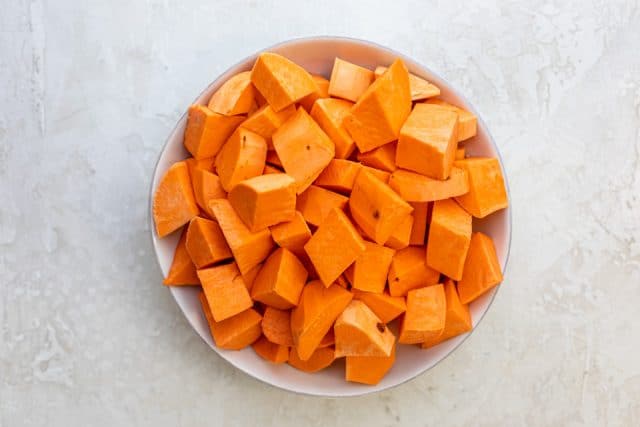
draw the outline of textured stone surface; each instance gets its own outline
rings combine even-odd
[[[577,426],[582,425],[640,425],[640,165],[640,5],[638,1],[474,2],[352,2],[324,1],[299,7],[298,2],[163,0],[102,2],[13,0],[1,5],[0,23],[0,426],[204,425],[327,426],[339,419],[341,425],[487,425]],[[192,331],[164,287],[152,253],[147,220],[147,193],[153,165],[166,135],[199,91],[227,66],[262,47],[291,37],[324,34],[345,35],[373,40],[412,55],[458,86],[482,113],[501,148],[510,180],[514,223],[512,253],[504,285],[482,325],[462,347],[432,371],[397,389],[364,398],[329,400],[295,396],[264,385],[240,373],[219,359]]]

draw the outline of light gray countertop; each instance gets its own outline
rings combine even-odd
[[[9,0],[0,5],[0,426],[232,425],[291,426],[303,425],[392,426],[530,425],[535,426],[640,425],[640,5],[639,1],[498,2],[345,2],[148,0],[136,1]],[[236,371],[216,356],[188,325],[162,282],[150,244],[146,202],[152,169],[163,142],[192,99],[223,69],[260,48],[292,37],[326,34],[370,39],[415,57],[461,89],[484,117],[503,154],[511,188],[514,227],[511,258],[502,288],[480,328],[451,356],[433,370],[396,389],[362,398],[327,400],[297,396],[267,386]]]

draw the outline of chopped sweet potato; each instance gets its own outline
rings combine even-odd
[[[195,266],[199,269],[224,261],[231,258],[232,254],[226,242],[218,223],[201,217],[195,217],[190,221],[187,232],[186,239],[186,249]]]
[[[198,215],[198,209],[193,192],[187,164],[184,161],[173,164],[161,179],[155,191],[153,203],[153,215],[158,237],[163,237],[178,229],[187,223],[194,217]]]
[[[351,356],[358,356],[379,357],[390,356],[395,340],[395,336],[364,302],[357,300],[352,300],[336,320],[334,327],[336,357]]]
[[[370,385],[374,385],[378,384],[395,363],[396,345],[393,344],[390,356],[369,357],[353,356],[347,356],[345,364],[345,377],[346,381],[355,382]]]
[[[400,331],[398,342],[404,344],[416,344],[431,340],[440,336],[444,330],[446,315],[446,299],[444,289],[442,283],[437,285],[411,290],[407,295],[407,309],[400,325]]]
[[[274,166],[272,166],[268,164],[266,164],[263,170],[263,175],[274,174],[282,174],[283,172],[284,171]]]
[[[214,112],[228,116],[247,114],[254,104],[254,95],[255,91],[250,78],[251,74],[250,70],[236,74],[226,81],[211,97],[208,104],[208,108]]]
[[[255,300],[272,307],[284,310],[298,305],[298,303],[302,289],[306,282],[308,272],[294,254],[285,248],[279,248],[272,254],[267,259],[262,268],[256,277],[252,288],[251,297]]]
[[[193,170],[191,177],[195,199],[199,207],[205,211],[209,217],[214,217],[208,206],[208,202],[213,199],[221,198],[225,198],[227,194],[222,187],[219,177],[215,174],[207,170],[197,168]]]
[[[429,232],[426,258],[428,266],[455,280],[461,280],[465,261],[471,238],[472,224],[471,216],[452,199],[447,199],[434,202]]]
[[[311,185],[302,193],[297,198],[296,208],[301,212],[305,220],[311,225],[318,226],[323,222],[330,211],[334,208],[344,209],[349,199],[342,195],[325,189],[315,185]]]
[[[394,172],[397,168],[395,163],[396,155],[396,147],[397,145],[394,141],[374,149],[365,153],[358,153],[357,158],[364,165],[389,172]]]
[[[214,320],[218,322],[222,321],[238,314],[247,309],[252,307],[253,303],[237,267],[235,263],[232,263],[204,269],[200,269],[197,273],[199,278]]]
[[[212,315],[206,298],[204,292],[198,294],[201,305],[210,328],[211,334],[217,346],[224,349],[231,350],[239,350],[250,345],[260,337],[261,331],[260,325],[261,317],[258,312],[250,308],[234,316],[219,322],[215,321]]]
[[[386,184],[388,184],[388,183],[390,179],[391,173],[375,168],[364,165],[361,165],[362,170],[366,170],[368,172],[374,177],[382,182]]]
[[[220,152],[216,158],[216,169],[220,179],[220,182],[225,191],[229,191],[240,182],[249,178],[261,175],[266,162],[267,147],[265,139],[261,136],[244,128],[238,128],[225,143]]]
[[[419,246],[424,245],[427,227],[427,222],[430,204],[427,202],[410,202],[410,204],[414,209],[412,213],[413,219],[409,244]]]
[[[291,105],[276,113],[271,106],[267,104],[262,106],[244,121],[240,126],[265,138],[265,140],[270,141],[273,134],[284,122],[296,112],[295,105]]]
[[[387,246],[391,248],[396,250],[400,250],[406,248],[410,243],[411,234],[413,225],[413,218],[412,214],[408,214],[405,218],[398,226],[393,232],[385,244]]]
[[[289,355],[289,347],[270,342],[267,338],[262,337],[255,341],[252,345],[253,349],[259,356],[268,361],[275,364],[279,364],[287,362]]]
[[[389,269],[395,250],[368,241],[364,241],[365,249],[356,259],[346,272],[346,274],[353,288],[359,290],[378,293],[382,293],[386,284]]]
[[[455,160],[461,160],[465,159],[465,149],[464,145],[463,147],[458,146],[458,147],[456,150],[455,156]]]
[[[477,117],[472,113],[439,99],[435,98],[424,102],[447,108],[452,111],[458,114],[458,122],[457,141],[464,141],[476,135],[477,129]]]
[[[335,157],[339,159],[346,159],[352,154],[355,148],[355,144],[344,125],[344,119],[349,113],[353,105],[351,102],[339,99],[330,98],[318,99],[311,110],[311,116],[335,144]]]
[[[167,277],[164,279],[163,284],[169,286],[198,285],[200,284],[195,267],[186,249],[186,241],[187,231],[184,230],[176,247],[173,260]]]
[[[468,304],[501,282],[503,278],[501,269],[492,239],[488,236],[480,232],[475,232],[472,236],[461,279],[458,283],[458,290],[462,304]]]
[[[425,247],[418,247],[410,246],[395,253],[392,259],[388,275],[389,291],[392,296],[402,296],[406,295],[408,291],[421,287],[437,284],[439,279],[439,272],[427,266],[426,262]]]
[[[281,169],[283,169],[283,167],[282,163],[275,150],[269,150],[267,153],[266,159],[266,163],[270,165],[275,166]]]
[[[453,165],[449,178],[445,180],[435,179],[416,173],[401,169],[399,169],[392,173],[389,180],[389,186],[394,190],[405,200],[412,202],[425,202],[445,199],[466,194],[469,190],[469,181],[467,172],[462,168]]]
[[[355,289],[353,290],[354,298],[364,302],[380,319],[385,324],[390,322],[406,311],[406,305],[405,298],[401,296],[397,297],[391,296],[386,290],[382,293],[365,292]]]
[[[440,95],[440,89],[436,86],[429,82],[409,72],[409,83],[412,101],[417,101],[422,100]],[[380,77],[387,69],[388,67],[378,66],[374,71],[376,78]]]
[[[183,160],[187,165],[192,183],[194,182],[194,176],[195,178],[194,172],[198,170],[204,170],[209,172],[213,171],[215,161],[215,157],[211,157],[198,160],[192,157]]]
[[[456,201],[468,212],[475,217],[479,218],[483,218],[492,213],[505,208],[509,205],[504,181],[498,159],[494,158],[467,158],[467,159],[456,161],[454,165],[466,171],[468,175],[469,185],[469,192],[456,196]]]
[[[262,266],[262,264],[258,264],[246,272],[244,273],[241,272],[242,280],[250,294],[256,277]]]
[[[314,373],[326,368],[332,364],[335,359],[335,352],[333,347],[325,347],[321,348],[318,348],[305,360],[299,357],[298,353],[294,349],[290,353],[288,363],[296,369],[309,373]]]
[[[353,161],[341,159],[332,159],[330,162],[314,182],[315,185],[334,191],[345,193],[351,192],[355,179],[361,169],[361,164]]]
[[[299,101],[300,106],[302,106],[307,112],[311,113],[312,108],[316,100],[320,99],[329,98],[328,90],[329,86],[329,81],[322,76],[316,75],[311,75],[317,87],[312,93],[306,96]]]
[[[358,100],[375,79],[373,71],[341,59],[335,57],[328,90],[329,96],[341,98],[354,102]]]
[[[224,143],[245,118],[241,116],[226,116],[212,111],[205,106],[199,105],[192,105],[189,109],[187,122],[184,137],[184,146],[191,154],[196,159],[212,158],[218,153]]]
[[[290,347],[294,345],[291,329],[291,312],[288,310],[281,310],[268,306],[267,305],[264,312],[261,325],[264,336],[270,341],[277,344]]]
[[[427,340],[422,343],[422,348],[426,348],[431,347],[453,337],[472,330],[472,323],[468,305],[461,303],[455,284],[451,279],[446,279],[444,286],[446,305],[445,325],[442,333],[440,336]]]
[[[304,218],[300,212],[296,211],[292,220],[287,222],[283,222],[274,226],[270,227],[272,238],[280,247],[288,249],[297,256],[304,253],[304,246],[311,237],[311,232]]]

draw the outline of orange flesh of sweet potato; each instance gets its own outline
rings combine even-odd
[[[200,282],[197,275],[196,268],[186,249],[186,242],[187,230],[185,229],[182,233],[181,237],[176,247],[173,260],[168,274],[162,284],[170,286],[195,285],[199,285]]]
[[[209,210],[208,205],[209,200],[220,198],[225,198],[227,194],[222,187],[219,177],[210,171],[203,169],[195,169],[191,175],[195,199],[198,206],[206,212],[209,217],[213,217],[213,213]]]
[[[243,282],[249,293],[251,293],[252,288],[256,277],[262,266],[262,264],[258,264],[246,272],[241,274]]]
[[[412,211],[412,207],[399,196],[387,185],[363,169],[356,178],[349,202],[350,211],[353,218],[369,238],[380,244],[384,244]]]
[[[153,215],[158,237],[163,237],[180,228],[198,214],[198,209],[193,192],[187,164],[183,161],[175,163],[171,166],[162,178],[155,191],[153,203]]]
[[[268,164],[266,164],[263,170],[263,175],[274,174],[282,174],[284,171],[274,166],[272,166]]]
[[[333,331],[332,327],[322,339],[320,343],[318,344],[318,348],[322,348],[332,346],[336,345],[335,344],[335,336]]]
[[[329,98],[324,99],[318,99],[311,110],[311,116],[335,144],[335,157],[339,159],[344,159],[349,157],[355,149],[355,144],[344,125],[344,119],[349,113],[353,105],[351,102],[339,99]]]
[[[404,344],[415,344],[436,338],[442,334],[445,325],[446,311],[446,299],[443,284],[436,285],[413,290],[407,294],[407,309],[400,326],[400,331],[398,342]]]
[[[198,160],[192,157],[183,160],[187,165],[189,172],[190,177],[195,188],[194,178],[195,180],[195,171],[200,170],[204,170],[209,172],[213,171],[215,161],[215,157],[205,158]]]
[[[235,263],[222,265],[198,270],[198,275],[210,309],[214,320],[217,322],[227,319],[253,306],[253,303]]]
[[[264,105],[257,110],[242,123],[241,127],[245,128],[261,136],[266,140],[269,141],[276,130],[291,116],[297,111],[293,104],[276,113],[270,105]]]
[[[472,236],[467,256],[465,262],[462,277],[458,283],[458,290],[462,304],[468,304],[501,282],[503,278],[501,268],[496,254],[495,247],[491,238],[480,232],[475,232]]]
[[[287,222],[283,222],[270,227],[272,238],[279,246],[289,250],[298,256],[302,253],[304,253],[304,246],[311,237],[311,232],[304,218],[300,212],[296,211],[292,220]]]
[[[238,215],[252,232],[257,231],[276,224],[292,220],[295,214],[296,204],[295,181],[288,175],[282,173],[257,176],[242,181],[232,188],[229,194],[229,200]]]
[[[187,230],[186,241],[186,249],[195,266],[199,269],[212,265],[231,258],[232,254],[225,240],[219,225],[214,221],[199,217],[195,217],[190,222]]]
[[[353,288],[364,291],[380,293],[384,290],[391,261],[395,252],[394,250],[372,242],[364,241],[365,249],[356,259],[348,271],[348,275],[351,277],[350,281]]]
[[[365,170],[371,174],[374,177],[382,182],[386,184],[388,184],[391,174],[389,172],[374,168],[365,165],[361,165],[361,170]]]
[[[455,160],[463,160],[465,157],[465,147],[458,147],[456,150],[455,156]]]
[[[409,244],[412,245],[424,245],[427,226],[427,218],[429,207],[429,202],[410,202],[410,204],[414,209],[412,214],[413,220]]]
[[[283,56],[269,52],[265,52],[260,55],[256,61],[251,73],[251,81],[255,87],[273,108],[277,112],[285,108],[317,90],[317,86],[311,75],[303,68]]]
[[[241,116],[226,116],[214,112],[205,106],[199,105],[192,105],[189,110],[187,122],[184,137],[184,143],[185,147],[192,155],[197,160],[214,157],[217,154],[224,143],[245,118]]]
[[[328,287],[348,268],[365,249],[364,241],[343,211],[334,207],[306,244],[304,248],[321,280]]]
[[[220,322],[216,322],[212,315],[206,298],[203,292],[199,292],[199,299],[212,334],[217,347],[230,350],[239,350],[249,345],[255,341],[260,337],[261,331],[260,325],[261,317],[259,313],[251,308]]]
[[[386,290],[382,293],[364,292],[356,289],[353,291],[355,299],[362,301],[374,312],[383,323],[388,323],[406,311],[406,302],[404,297],[392,297]]]
[[[468,174],[469,186],[469,191],[462,195],[456,196],[456,201],[468,212],[475,217],[479,218],[483,218],[492,213],[505,208],[509,205],[506,190],[502,173],[498,159],[492,158],[469,158],[455,162],[455,166],[465,170]]]
[[[409,77],[406,67],[402,61],[397,59],[382,76],[373,82],[359,98],[344,122],[347,129],[354,140],[360,152],[366,152],[397,139],[402,125],[411,112],[411,98],[409,86]]]
[[[404,296],[410,290],[426,286],[437,284],[439,279],[439,272],[429,267],[426,263],[425,248],[411,246],[396,252],[392,259],[391,265],[389,270],[388,279],[390,295],[395,296]]]
[[[282,169],[283,167],[282,163],[275,150],[269,150],[267,153],[266,159],[266,163],[277,167]]]
[[[391,248],[396,250],[400,250],[405,248],[410,245],[410,241],[413,223],[413,218],[412,214],[408,214],[405,218],[393,232],[385,244],[387,246]]]
[[[401,169],[399,169],[392,173],[389,180],[389,186],[394,190],[405,200],[412,202],[425,202],[445,199],[466,194],[469,190],[469,181],[467,172],[463,169],[453,165],[449,178],[445,180],[434,179],[420,174]]]
[[[283,310],[288,309],[297,305],[308,275],[307,271],[302,264],[293,253],[288,250],[283,248],[279,248],[272,254],[267,259],[254,281],[251,294],[253,299],[269,306]]]
[[[438,337],[427,340],[422,343],[422,348],[428,348],[453,337],[472,330],[472,323],[468,305],[461,303],[457,292],[455,283],[450,279],[445,279],[444,287],[446,302],[446,308],[445,325],[442,334]]]
[[[440,89],[431,83],[409,72],[409,83],[412,101],[417,101],[422,100],[440,95]],[[378,66],[374,71],[376,78],[380,77],[387,69],[388,67]]]
[[[251,72],[247,71],[236,74],[226,81],[211,97],[208,104],[208,108],[217,113],[230,116],[248,113],[254,104],[254,94],[255,90],[250,80]]]
[[[352,300],[336,320],[334,327],[336,357],[351,356],[367,356],[371,357],[390,356],[395,340],[395,336],[364,302],[357,300]]]
[[[328,90],[329,96],[341,98],[354,102],[358,100],[375,79],[373,71],[341,59],[335,57]]]
[[[295,349],[290,352],[288,363],[296,369],[309,373],[314,373],[326,368],[332,364],[335,359],[335,350],[331,347],[325,347],[321,348],[317,348],[310,357],[305,360],[301,359]]]
[[[229,191],[240,182],[249,178],[261,175],[266,162],[267,147],[265,139],[261,136],[246,129],[239,127],[225,143],[216,158],[216,168],[221,184],[225,191]]]
[[[296,205],[297,210],[301,212],[305,220],[311,225],[318,226],[323,222],[330,211],[334,208],[344,209],[348,201],[347,197],[314,185],[310,185],[302,194],[298,195]]]
[[[283,165],[285,172],[296,180],[298,194],[302,193],[318,176],[334,156],[335,152],[334,144],[304,109],[299,108],[296,113],[288,120],[273,134],[272,139],[275,150]]]
[[[294,344],[291,329],[291,314],[289,310],[281,310],[268,306],[265,309],[262,320],[262,331],[265,337],[272,342],[284,346],[292,347]]]
[[[438,105],[448,109],[458,114],[458,122],[457,141],[464,141],[476,135],[477,131],[477,119],[475,115],[470,112],[448,103],[439,99],[430,99],[424,102],[431,104]]]
[[[431,104],[417,104],[402,127],[398,141],[396,153],[396,166],[406,169],[437,179],[447,179],[450,174],[454,159],[457,145],[457,114],[443,107]]]
[[[361,169],[361,164],[353,161],[341,159],[332,159],[330,162],[314,182],[315,185],[326,189],[343,193],[348,193],[352,190],[356,177]]]
[[[390,143],[386,144],[365,153],[358,153],[357,158],[362,164],[378,169],[393,173],[397,168],[395,163],[397,143],[393,142]]]
[[[311,113],[312,108],[316,100],[320,99],[329,98],[328,90],[329,86],[329,81],[322,76],[316,75],[311,75],[317,87],[315,91],[301,99],[299,102],[300,106],[304,108],[307,112]]]
[[[268,361],[272,363],[279,364],[284,363],[288,360],[289,356],[289,347],[277,344],[270,342],[267,338],[262,337],[255,341],[252,345],[253,349],[259,356]]]
[[[273,247],[273,241],[268,229],[264,229],[254,233],[249,230],[238,216],[228,200],[224,199],[215,199],[209,202],[209,206],[215,217],[229,246],[240,271],[246,273],[254,267],[262,262],[270,253]]]
[[[370,385],[377,385],[391,368],[395,362],[395,350],[396,346],[394,343],[390,356],[373,357],[347,356],[345,366],[345,377],[346,381],[355,382]]]
[[[337,285],[333,285],[327,288],[319,281],[310,281],[303,289],[298,306],[291,311],[291,329],[296,350],[296,356],[303,360],[308,360],[312,355],[324,337],[331,328],[335,320],[349,303],[353,297],[352,293]]]
[[[471,239],[472,221],[471,216],[452,199],[447,199],[434,202],[429,232],[426,258],[428,266],[455,280],[461,280],[464,264]]]

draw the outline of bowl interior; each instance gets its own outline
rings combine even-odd
[[[416,346],[398,346],[396,364],[378,385],[370,386],[347,383],[344,379],[344,362],[340,360],[327,370],[311,375],[296,370],[287,365],[275,365],[265,362],[250,348],[239,351],[227,351],[215,347],[197,297],[197,289],[192,287],[171,287],[170,291],[190,323],[200,336],[223,358],[242,371],[264,382],[290,391],[312,395],[331,396],[343,396],[358,395],[381,390],[400,384],[411,379],[432,367],[454,350],[466,338],[467,334],[456,337],[427,350],[420,349]],[[402,54],[368,42],[350,39],[328,37],[294,40],[265,49],[284,55],[313,73],[329,77],[335,56],[372,69],[379,65],[388,65],[397,57],[402,58],[411,72],[436,84],[442,91],[441,98],[477,113],[470,104],[447,83],[428,69]],[[503,271],[506,266],[511,233],[510,212],[507,208],[480,221],[474,220],[474,230],[481,230],[493,238]],[[151,191],[152,196],[160,179],[171,164],[187,157],[187,153],[182,144],[186,118],[185,114],[179,121],[163,149],[154,172]],[[500,157],[497,148],[479,115],[477,136],[466,143],[467,152],[473,156]],[[159,240],[155,234],[154,227],[150,227],[155,251],[163,274],[167,274],[171,264],[175,247],[179,238],[179,232]],[[231,76],[239,72],[251,69],[257,54],[245,59],[232,67],[206,88],[195,102],[205,104],[216,89]],[[475,328],[489,307],[498,287],[472,303],[470,307]]]

